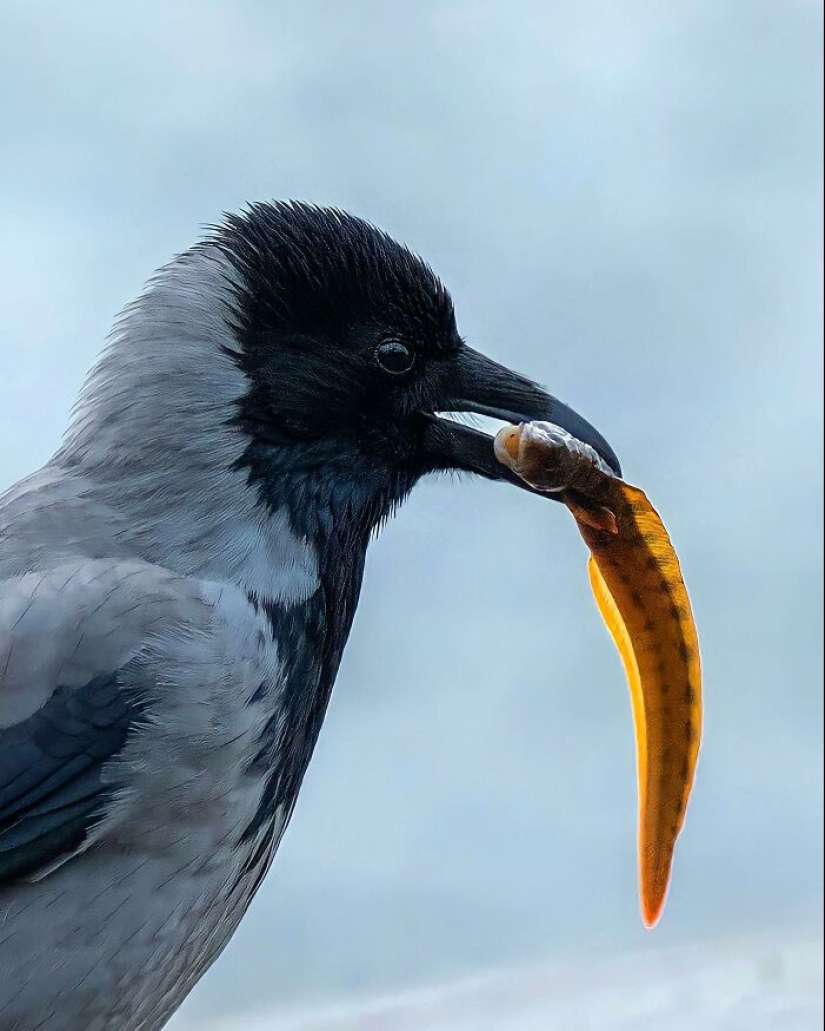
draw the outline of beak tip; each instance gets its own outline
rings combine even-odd
[[[550,395],[547,420],[556,424],[582,442],[591,446],[606,463],[617,477],[622,478],[622,469],[618,458],[612,447],[593,425],[576,411]]]

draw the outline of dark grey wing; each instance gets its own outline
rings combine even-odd
[[[18,724],[0,731],[0,885],[21,877],[31,877],[81,848],[112,796],[115,787],[101,777],[105,764],[117,756],[131,731],[137,727],[144,707],[142,699],[120,688],[117,672],[96,677],[78,688],[58,687],[40,710]]]
[[[115,761],[129,738],[144,722],[148,684],[140,695],[128,675],[131,663],[162,630],[191,622],[194,606],[181,578],[147,563],[107,560],[85,561],[0,581],[0,887],[12,879],[41,877],[88,843],[117,789]]]

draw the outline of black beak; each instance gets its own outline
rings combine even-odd
[[[490,416],[510,422],[549,421],[559,426],[595,450],[617,475],[621,477],[621,467],[616,454],[601,434],[578,413],[547,393],[530,380],[487,358],[473,349],[465,347],[459,353],[449,380],[450,395],[443,405],[443,411],[471,413]],[[423,435],[426,459],[432,471],[454,469],[470,471],[492,479],[506,480],[524,487],[524,483],[496,460],[491,436],[456,422],[428,415]]]

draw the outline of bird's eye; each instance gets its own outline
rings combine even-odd
[[[377,363],[383,371],[395,375],[403,374],[409,371],[414,363],[414,356],[412,351],[403,344],[397,341],[385,341],[376,347],[375,358]]]

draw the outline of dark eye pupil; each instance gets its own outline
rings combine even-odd
[[[414,361],[414,357],[411,351],[404,345],[396,341],[388,341],[379,345],[376,351],[376,359],[379,365],[384,371],[394,374],[401,374],[411,370]]]

